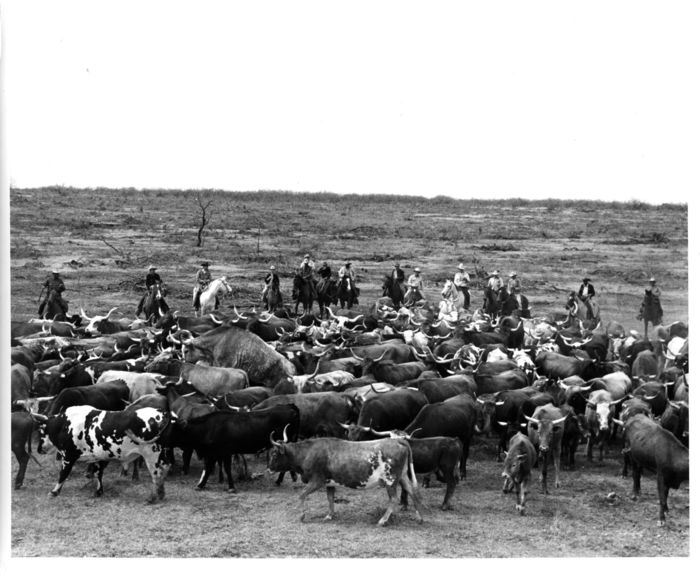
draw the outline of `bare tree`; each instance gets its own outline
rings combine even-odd
[[[211,217],[211,213],[207,212],[211,205],[213,200],[210,199],[206,204],[198,193],[197,195],[197,203],[201,211],[201,220],[200,225],[197,236],[197,247],[201,247],[203,242],[203,238],[205,227],[210,223]]]

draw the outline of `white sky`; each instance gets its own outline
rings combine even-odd
[[[5,149],[10,184],[21,187],[61,184],[74,186],[259,189],[493,197],[572,197],[683,203],[698,186],[700,84],[698,80],[700,40],[697,2],[604,2],[333,1],[134,1],[102,2],[7,0],[2,3]]]

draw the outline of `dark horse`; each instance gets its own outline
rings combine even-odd
[[[348,309],[352,308],[353,304],[359,304],[358,299],[359,289],[355,288],[354,291],[351,285],[349,277],[342,277],[338,286],[337,295],[341,309],[344,308],[346,303]]]
[[[336,280],[331,278],[325,280],[321,279],[316,283],[317,295],[317,299],[320,311],[321,317],[328,316],[328,307],[332,304],[337,305],[338,299],[338,286]]]
[[[293,297],[295,300],[295,315],[298,315],[298,309],[300,302],[302,306],[304,315],[312,312],[312,307],[315,296],[315,288],[309,281],[305,280],[297,273],[294,277],[293,282]]]
[[[405,292],[402,283],[392,278],[390,275],[386,275],[382,286],[383,288],[383,296],[390,297],[396,310],[402,305]]]
[[[516,316],[522,318],[531,318],[531,316],[528,299],[524,295],[520,294],[511,293],[502,304],[501,313],[504,316]],[[518,296],[519,294],[520,301],[518,301]]]
[[[484,299],[483,308],[484,312],[493,317],[501,316],[502,312],[503,303],[508,299],[508,293],[506,288],[504,285],[495,291],[487,286],[484,290]]]
[[[648,324],[650,323],[654,326],[661,324],[663,317],[663,311],[659,299],[652,295],[651,291],[645,290],[645,294],[637,318],[644,322],[644,338],[647,339],[648,331]]]
[[[165,299],[167,292],[166,287],[160,282],[156,282],[151,286],[146,295],[143,305],[143,311],[147,321],[152,324],[169,311],[169,307]]]
[[[39,308],[39,316],[45,319],[66,320],[68,309],[68,304],[57,291],[51,290],[45,299],[41,304]]]

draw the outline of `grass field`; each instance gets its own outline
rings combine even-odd
[[[11,190],[11,318],[27,319],[36,315],[38,293],[52,265],[61,267],[72,311],[98,315],[116,306],[125,316],[133,316],[148,264],[154,264],[170,289],[169,306],[190,315],[192,281],[202,259],[211,260],[213,276],[227,275],[235,291],[223,310],[257,306],[262,280],[271,262],[280,270],[283,295],[290,297],[292,273],[305,252],[336,269],[347,259],[357,268],[361,310],[366,310],[381,294],[381,281],[397,258],[407,271],[416,265],[423,267],[427,299],[437,303],[443,280],[453,275],[457,263],[464,262],[472,276],[472,304],[481,302],[480,288],[489,270],[518,271],[535,316],[562,310],[567,292],[577,288],[585,274],[595,285],[603,322],[618,320],[629,329],[644,329],[635,318],[647,279],[654,274],[661,289],[665,323],[688,320],[688,214],[687,205],[652,206],[640,203],[553,201],[482,201],[270,192],[228,193],[202,190],[201,198],[212,201],[211,220],[201,249],[195,246],[200,215],[195,192],[52,188]],[[375,527],[387,497],[383,491],[357,492],[339,488],[338,520],[328,524],[322,521],[326,508],[325,493],[312,494],[310,523],[299,524],[298,485],[287,481],[278,489],[266,474],[239,484],[239,494],[229,494],[214,481],[206,492],[194,491],[198,465],[189,478],[173,473],[166,481],[166,501],[148,507],[146,480],[134,485],[111,467],[105,472],[105,495],[95,500],[79,464],[58,499],[46,497],[58,474],[49,456],[41,457],[42,469],[30,462],[24,489],[12,492],[12,556],[389,557],[674,556],[689,555],[689,486],[671,492],[667,528],[656,528],[657,504],[655,481],[646,475],[642,480],[642,499],[631,501],[631,479],[620,478],[621,459],[619,443],[602,463],[587,463],[579,450],[577,470],[563,472],[562,488],[545,497],[533,483],[525,517],[516,515],[514,495],[501,494],[501,465],[495,461],[495,440],[478,436],[467,467],[468,478],[457,487],[454,512],[439,511],[445,487],[435,485],[423,493],[431,512],[424,524],[418,524],[413,513],[400,513],[385,530]],[[252,464],[253,473],[265,473],[262,459]],[[615,491],[613,503],[605,497]]]

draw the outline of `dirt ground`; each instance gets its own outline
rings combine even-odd
[[[318,194],[198,192],[213,204],[202,247],[195,247],[200,215],[195,192],[51,188],[11,191],[11,318],[26,319],[36,316],[38,293],[52,266],[61,267],[71,311],[102,315],[115,306],[124,316],[133,316],[148,265],[154,264],[169,287],[169,306],[190,315],[192,284],[200,261],[209,259],[213,276],[227,275],[234,289],[233,297],[224,302],[224,310],[257,307],[263,277],[271,263],[280,271],[283,295],[289,297],[293,272],[305,252],[336,269],[349,259],[357,269],[361,311],[366,311],[381,294],[381,281],[397,259],[408,273],[417,264],[423,269],[428,301],[437,302],[444,279],[453,275],[458,262],[464,262],[472,276],[472,301],[479,304],[488,270],[518,271],[535,316],[562,310],[568,291],[577,289],[584,274],[595,284],[603,322],[618,320],[628,329],[644,330],[635,318],[647,279],[654,275],[662,292],[664,323],[688,320],[688,211],[686,205],[651,206],[640,203],[508,200],[488,201]],[[423,492],[431,514],[419,525],[413,513],[401,512],[385,530],[375,526],[387,500],[384,491],[357,492],[339,488],[338,519],[325,523],[326,494],[311,495],[311,521],[299,524],[298,485],[287,481],[277,488],[264,471],[264,460],[252,461],[253,480],[239,483],[239,494],[229,494],[214,481],[206,492],[194,491],[198,465],[187,478],[174,471],[166,482],[166,501],[147,507],[147,480],[134,484],[110,466],[105,473],[105,495],[95,500],[79,464],[58,498],[46,497],[58,474],[52,457],[41,457],[42,469],[31,461],[23,490],[12,492],[11,548],[13,556],[330,557],[492,557],[689,556],[689,485],[670,493],[667,527],[655,527],[658,508],[654,479],[643,476],[641,501],[631,501],[631,478],[621,479],[621,444],[616,444],[602,463],[586,461],[579,448],[576,470],[563,472],[562,488],[544,497],[533,482],[524,518],[516,515],[514,495],[503,495],[494,439],[479,436],[472,448],[467,479],[458,485],[453,512],[439,511],[445,486],[436,484]]]

